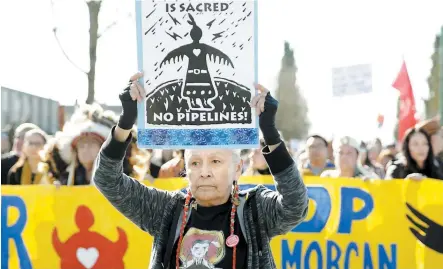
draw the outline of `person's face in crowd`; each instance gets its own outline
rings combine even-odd
[[[411,136],[411,137],[409,141],[408,146],[412,159],[413,159],[418,163],[423,163],[426,159],[428,155],[429,149],[429,144],[424,134],[417,132]]]
[[[207,206],[218,205],[227,201],[231,193],[233,181],[238,180],[242,171],[242,163],[240,158],[235,158],[232,150],[221,149],[219,150],[190,150],[185,152],[186,169],[190,187],[192,194],[200,205]]]
[[[85,167],[88,170],[92,169],[93,165],[94,162],[100,150],[101,144],[99,141],[91,137],[83,137],[85,138],[80,138],[78,142],[77,143],[77,153],[78,159],[81,165]]]
[[[264,169],[268,168],[266,160],[263,155],[261,151],[261,148],[257,149],[252,149],[249,155],[250,163],[251,164],[253,169],[265,170]],[[264,145],[262,142],[261,144],[262,148]]]
[[[312,137],[307,140],[306,146],[306,150],[310,161],[312,163],[326,162],[328,155],[328,148],[324,141],[323,140],[319,138]]]
[[[337,153],[336,154],[336,162],[340,168],[340,169],[344,170],[348,170],[355,169],[357,163],[358,157],[358,153],[356,149],[349,145],[341,145]]]
[[[443,131],[440,129],[437,133],[431,136],[431,141],[433,150],[435,155],[437,156],[439,153],[443,151]]]
[[[23,154],[29,159],[39,159],[40,157],[39,153],[43,148],[45,144],[44,138],[41,135],[37,134],[33,134],[25,136],[23,145],[22,150]]]

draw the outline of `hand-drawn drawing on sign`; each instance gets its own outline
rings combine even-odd
[[[146,1],[136,1],[139,69],[144,71],[143,84],[147,93],[145,102],[139,105],[138,125],[139,131],[138,143],[140,147],[161,148],[189,148],[213,146],[222,147],[253,148],[258,146],[257,118],[254,111],[250,106],[250,102],[255,93],[253,83],[257,81],[257,43],[256,0],[248,1],[197,1],[193,0],[172,2],[160,0]]]
[[[52,243],[55,250],[60,259],[60,269],[67,269],[73,268],[84,269],[100,269],[117,268],[115,269],[125,268],[123,260],[128,247],[128,239],[125,231],[117,226],[118,240],[114,242],[97,232],[90,230],[94,223],[94,216],[90,208],[84,205],[80,205],[77,209],[75,216],[75,222],[79,231],[71,236],[63,243],[60,239],[57,228],[53,228],[52,239]]]

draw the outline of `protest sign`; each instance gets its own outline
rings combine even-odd
[[[334,68],[332,70],[332,75],[333,97],[341,97],[369,93],[373,92],[372,85],[372,64],[362,64],[358,65]]]
[[[139,69],[145,73],[142,82],[147,93],[145,102],[139,104],[138,114],[139,146],[146,148],[190,148],[213,147],[236,148],[255,148],[259,146],[258,138],[257,117],[254,110],[250,108],[250,102],[255,93],[253,83],[257,81],[257,1],[136,1],[138,57]]]

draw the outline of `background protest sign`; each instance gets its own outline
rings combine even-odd
[[[250,102],[255,93],[253,83],[257,81],[257,1],[178,1],[174,2],[160,1],[136,1],[138,57],[139,69],[144,71],[144,77],[141,82],[147,92],[146,101],[138,106],[138,147],[153,148],[188,148],[211,147],[236,148],[257,148],[259,144],[257,123],[258,119],[255,115],[255,110],[251,109]]]
[[[332,74],[333,96],[336,97],[341,97],[369,93],[373,92],[372,85],[372,64],[361,64],[357,65],[349,66],[344,67],[332,68]]]

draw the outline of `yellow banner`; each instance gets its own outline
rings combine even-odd
[[[307,219],[290,233],[274,238],[271,243],[277,267],[282,269],[291,268],[357,269],[364,268],[443,269],[443,242],[438,240],[443,235],[443,182],[435,180],[415,181],[403,180],[381,181],[363,181],[355,179],[325,179],[312,177],[304,179],[308,187],[310,206]],[[121,268],[148,268],[152,238],[116,211],[93,186],[56,188],[52,186],[2,186],[2,225],[1,236],[2,268],[44,269],[53,268],[89,268],[98,269]],[[186,187],[186,182],[181,179],[162,179],[146,185],[171,190]],[[261,183],[274,190],[272,177],[245,177],[241,179],[242,189]]]

